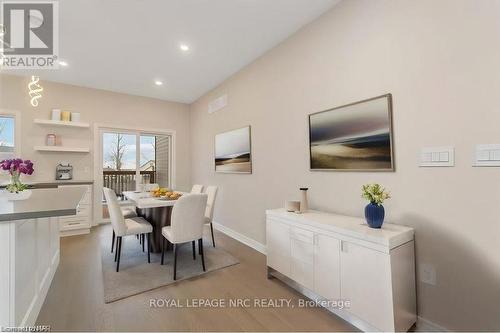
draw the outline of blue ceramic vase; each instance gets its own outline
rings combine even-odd
[[[365,217],[368,225],[372,228],[381,228],[382,225],[384,221],[385,213],[384,207],[382,205],[378,205],[374,203],[369,203],[365,208]]]

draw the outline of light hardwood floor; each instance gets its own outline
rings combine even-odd
[[[103,285],[99,241],[111,242],[110,226],[95,227],[89,235],[68,237],[61,239],[61,262],[37,321],[37,325],[50,325],[52,330],[61,331],[249,331],[355,331],[356,329],[341,319],[320,308],[185,308],[150,308],[150,299],[162,298],[177,299],[184,303],[188,300],[202,298],[226,299],[237,298],[277,298],[291,299],[293,304],[299,304],[300,295],[275,279],[267,280],[266,275],[266,261],[264,255],[221,233],[216,233],[217,245],[239,259],[240,264],[217,271],[192,279],[183,281],[109,304],[105,304],[103,298]]]

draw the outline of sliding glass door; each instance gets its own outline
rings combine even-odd
[[[102,157],[103,187],[112,188],[118,196],[122,195],[123,191],[135,191],[137,184],[136,172],[137,168],[136,153],[136,135],[122,132],[104,132],[102,138]]]
[[[170,136],[166,135],[150,134],[140,134],[140,171],[142,183],[153,183],[157,184],[161,187],[170,187],[170,151],[171,153],[170,145],[171,143]]]
[[[134,191],[140,189],[142,184],[157,184],[161,187],[171,187],[171,151],[172,140],[171,135],[134,130],[114,129],[107,128],[100,130],[100,146],[102,187],[106,187],[114,190],[117,196],[122,200],[124,191]],[[106,202],[102,198],[102,219],[109,218]]]

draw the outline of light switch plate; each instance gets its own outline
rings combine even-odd
[[[474,159],[473,166],[482,167],[500,167],[500,144],[478,144],[476,147]]]
[[[419,165],[422,167],[454,167],[454,147],[447,146],[445,147],[430,147],[422,148],[420,156],[420,161]]]

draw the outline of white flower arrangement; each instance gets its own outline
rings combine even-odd
[[[366,184],[362,186],[362,197],[369,201],[369,202],[373,204],[377,204],[380,207],[385,200],[390,198],[390,192],[388,191],[379,184],[374,183],[376,184]]]

